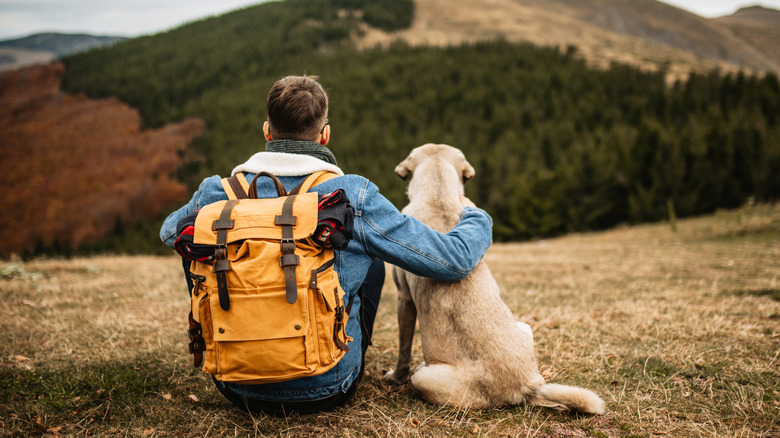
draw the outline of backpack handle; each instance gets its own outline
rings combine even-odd
[[[257,199],[257,185],[256,185],[258,177],[263,176],[270,178],[274,183],[278,196],[282,197],[290,195],[294,195],[307,192],[311,187],[337,176],[339,176],[333,172],[325,170],[321,171],[318,171],[310,175],[298,186],[294,188],[288,193],[278,178],[274,175],[268,172],[262,171],[256,174],[250,183],[248,196],[253,199]]]
[[[287,196],[286,190],[282,184],[276,176],[270,173],[262,171],[255,175],[250,184],[250,188],[248,194],[249,198],[256,199],[258,198],[256,182],[257,182],[258,177],[263,176],[271,178],[274,183],[278,196],[281,197]]]

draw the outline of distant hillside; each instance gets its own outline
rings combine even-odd
[[[614,62],[626,63],[650,70],[666,69],[675,77],[684,77],[689,71],[704,71],[714,68],[730,71],[740,69],[780,72],[780,58],[777,54],[777,39],[758,37],[766,34],[767,26],[774,32],[780,31],[776,19],[741,21],[741,33],[734,32],[717,20],[710,20],[654,0],[525,0],[521,2],[514,0],[415,0],[416,12],[411,28],[390,34],[368,28],[360,43],[365,47],[402,39],[414,45],[447,45],[501,38],[511,41],[525,41],[545,46],[577,46],[580,52],[593,65],[605,67]],[[770,9],[756,8],[751,15],[763,17],[779,13]]]
[[[391,171],[411,148],[427,142],[449,143],[462,149],[478,173],[465,190],[495,218],[495,240],[519,240],[649,221],[700,214],[753,202],[772,202],[780,196],[780,87],[776,74],[756,75],[722,71],[699,71],[704,64],[691,54],[685,81],[669,82],[666,72],[636,67],[643,47],[655,47],[656,55],[647,65],[662,66],[666,54],[684,51],[598,28],[572,16],[550,11],[550,1],[473,0],[482,9],[441,8],[437,17],[427,7],[439,0],[291,0],[267,3],[185,25],[176,29],[64,58],[63,94],[54,93],[43,99],[32,96],[7,113],[1,139],[17,128],[16,114],[31,107],[25,114],[39,122],[23,125],[24,138],[7,146],[14,167],[42,169],[36,178],[58,177],[58,189],[89,180],[78,172],[65,172],[58,166],[35,166],[25,151],[44,145],[75,170],[88,164],[101,170],[110,158],[98,152],[102,142],[117,141],[111,151],[138,151],[119,173],[142,173],[146,181],[181,182],[188,187],[162,195],[140,195],[132,181],[113,193],[112,205],[134,206],[129,211],[144,211],[144,219],[133,227],[120,210],[116,225],[91,248],[135,252],[156,248],[165,251],[156,234],[162,216],[184,203],[205,176],[229,173],[233,167],[264,147],[261,125],[265,117],[264,99],[273,82],[286,74],[317,74],[330,95],[331,146],[344,170],[369,177],[395,205],[405,204],[405,186]],[[82,105],[77,123],[51,118],[52,111],[35,103],[66,101],[74,97],[127,104],[141,115],[134,123],[88,123],[103,116],[102,106]],[[163,160],[143,141],[144,134],[195,116],[206,122],[202,137],[193,129],[175,146],[164,147]],[[87,240],[74,231],[93,210],[83,207],[76,212],[66,209],[56,220],[72,227],[49,235],[29,255]],[[542,47],[520,41],[523,34],[557,36],[581,30],[581,43]],[[378,47],[366,45],[373,37],[394,38],[404,35],[431,38],[432,46],[401,41]],[[603,65],[593,70],[593,45],[602,35]],[[28,202],[15,204],[29,218],[41,210]],[[39,200],[46,209],[56,198],[46,192]],[[626,62],[618,63],[607,54],[621,54]],[[82,139],[88,137],[91,145],[84,156]],[[67,192],[87,199],[88,190]],[[50,129],[48,123],[72,128],[65,130]],[[469,24],[493,22],[493,29]],[[513,37],[505,29],[525,30]],[[116,132],[113,126],[134,126]],[[560,25],[548,27],[555,16]]]
[[[32,64],[47,62],[53,59],[99,47],[105,47],[127,39],[123,37],[105,36],[98,36],[83,34],[41,33],[17,39],[0,41],[0,71]]]
[[[0,47],[6,47],[27,50],[43,51],[53,53],[56,57],[60,57],[87,50],[98,47],[108,46],[127,39],[126,37],[106,36],[99,36],[84,34],[40,33],[17,39],[0,41]]]
[[[714,19],[717,21],[726,23],[733,22],[733,23],[740,22],[745,25],[754,25],[768,27],[776,27],[780,26],[780,11],[760,6],[753,6],[749,7],[740,8],[740,9],[730,16],[726,16]]]
[[[0,72],[11,70],[25,66],[37,64],[45,64],[50,62],[56,58],[51,52],[47,52],[24,50],[0,47]]]
[[[759,52],[776,63],[780,62],[780,11],[755,6],[741,9],[732,15],[713,20],[715,24],[730,31],[739,38],[749,43]]]

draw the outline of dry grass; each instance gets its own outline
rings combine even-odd
[[[480,411],[466,411],[427,404],[408,387],[385,386],[380,379],[382,370],[394,366],[396,345],[395,290],[390,284],[385,291],[368,360],[368,375],[351,404],[334,412],[283,419],[247,416],[232,409],[213,389],[207,377],[192,369],[185,341],[186,296],[176,257],[107,257],[67,260],[4,261],[0,281],[0,327],[5,335],[0,352],[0,436],[52,435],[205,436],[482,436],[545,437],[702,436],[767,437],[780,435],[780,284],[780,206],[758,206],[679,222],[675,233],[668,224],[649,225],[530,243],[493,245],[486,258],[503,291],[504,298],[517,317],[534,327],[539,364],[550,381],[588,386],[607,401],[608,414],[594,418],[523,406]],[[415,360],[423,355],[416,344]]]

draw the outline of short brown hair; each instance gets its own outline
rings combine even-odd
[[[266,106],[271,135],[275,139],[292,139],[315,140],[325,125],[328,113],[328,97],[324,89],[319,83],[316,76],[287,76],[277,81],[273,86],[268,94]]]

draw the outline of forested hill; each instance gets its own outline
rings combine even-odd
[[[318,75],[331,97],[332,148],[345,171],[370,177],[397,206],[403,206],[405,185],[392,172],[412,147],[429,142],[448,143],[462,149],[476,169],[476,176],[467,186],[467,194],[494,216],[496,240],[518,240],[667,218],[672,210],[680,217],[738,206],[752,199],[759,202],[776,200],[780,191],[780,85],[775,75],[722,74],[718,72],[693,74],[688,81],[668,85],[663,71],[652,73],[617,64],[607,69],[590,69],[574,45],[562,50],[506,41],[489,41],[444,47],[412,46],[399,42],[383,48],[355,49],[355,38],[371,27],[393,32],[411,26],[415,5],[409,0],[291,0],[263,4],[187,25],[162,34],[125,41],[114,46],[65,58],[64,91],[100,98],[113,96],[139,110],[145,126],[155,128],[193,116],[204,119],[207,133],[191,142],[177,175],[193,191],[204,176],[226,173],[264,146],[261,133],[266,92],[281,75],[306,73]],[[152,231],[170,210],[187,201],[187,196],[138,222],[117,224],[114,235],[93,244],[90,248],[150,251],[163,249]],[[53,245],[54,237],[41,246]]]

